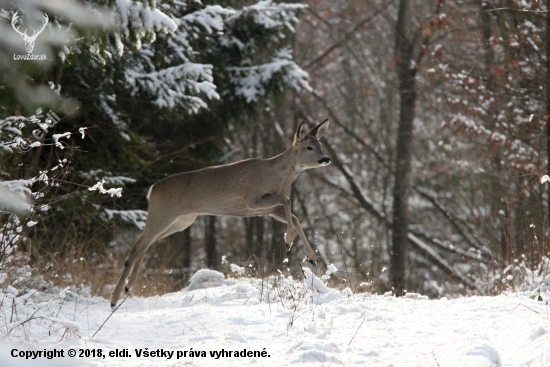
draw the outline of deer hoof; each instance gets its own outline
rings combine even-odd
[[[289,244],[285,242],[285,244],[287,251],[291,251],[290,250],[292,246],[292,244]]]
[[[312,265],[316,267],[317,265],[316,261],[314,260],[308,260],[308,262]]]
[[[125,287],[125,293],[128,294],[130,293],[131,289],[126,286]]]

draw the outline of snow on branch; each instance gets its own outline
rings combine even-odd
[[[302,269],[304,273],[304,279],[306,286],[310,289],[315,289],[321,294],[329,292],[329,288],[324,284],[322,280],[317,277],[313,274],[309,268],[303,267]]]
[[[59,139],[64,138],[69,138],[71,137],[71,133],[69,132],[64,132],[66,133],[58,134],[53,134],[52,137],[54,141],[55,146],[59,147],[60,149],[64,149],[63,143],[59,142]]]
[[[113,220],[115,216],[119,217],[123,222],[134,225],[136,227],[140,230],[144,230],[147,217],[147,211],[141,210],[117,210],[105,209],[102,218],[107,221]]]
[[[131,0],[116,0],[116,4],[119,16],[120,16],[120,25],[123,35],[129,37],[131,29],[139,31],[137,33],[139,36],[151,35],[151,41],[155,41],[155,31],[174,32],[177,28],[176,23],[167,15],[156,8],[152,8],[140,2],[136,2]],[[138,49],[140,45],[138,42]]]
[[[110,106],[106,100],[112,100],[116,102],[116,96],[100,96],[100,105],[104,112],[110,117],[112,122],[119,131],[120,136],[125,140],[130,141],[130,136],[123,131],[127,129],[127,124],[119,118],[117,113]]]
[[[495,148],[504,150],[508,164],[515,168],[520,168],[531,173],[537,173],[537,163],[539,160],[539,153],[529,145],[518,139],[511,139],[499,132],[492,131],[477,123],[471,118],[460,113],[450,114],[442,124],[442,128],[447,128],[452,129],[456,133],[464,133],[473,137],[479,137],[485,139],[490,146]]]
[[[100,193],[109,195],[112,197],[116,195],[117,197],[121,197],[122,195],[122,188],[112,188],[107,190],[102,186],[105,184],[105,180],[103,178],[102,181],[97,183],[92,187],[88,188],[89,191],[94,191],[98,190]]]
[[[227,68],[231,75],[231,82],[236,85],[236,94],[244,98],[248,103],[257,101],[261,96],[265,95],[267,86],[275,77],[280,77],[285,84],[297,91],[304,89],[310,91],[312,90],[308,80],[309,76],[307,72],[298,66],[292,59],[291,49],[283,48],[277,52],[271,62],[263,64],[245,67],[231,67]]]
[[[307,5],[301,4],[297,4],[281,3],[277,4],[270,0],[262,0],[255,4],[250,6],[243,7],[243,9],[227,19],[226,24],[228,29],[223,36],[220,43],[225,47],[234,47],[238,48],[240,52],[245,53],[252,54],[258,51],[258,44],[254,38],[246,39],[241,37],[243,33],[241,27],[246,24],[245,34],[250,34],[250,29],[257,29],[256,34],[260,34],[270,32],[270,43],[277,44],[286,39],[285,31],[295,32],[294,26],[298,21],[297,13],[301,10],[307,8]],[[266,41],[259,41],[263,43]]]
[[[228,17],[236,12],[234,10],[215,5],[206,7],[187,14],[182,17],[174,17],[178,27],[177,31],[172,36],[167,38],[167,44],[170,50],[163,55],[165,62],[179,64],[183,62],[189,62],[197,52],[193,48],[190,42],[194,40],[205,39],[205,34],[212,35],[222,35],[225,28],[224,20]]]
[[[293,24],[298,22],[297,12],[308,7],[304,4],[291,4],[281,3],[277,4],[270,0],[263,0],[253,5],[243,8],[243,13],[251,13],[255,22],[266,28],[281,28],[285,27],[294,32]]]
[[[472,282],[467,278],[454,269],[448,262],[433,249],[412,233],[408,233],[408,238],[414,246],[426,256],[434,263],[438,265],[438,267],[448,275],[454,279],[469,287],[473,287]]]
[[[13,153],[14,148],[22,151],[26,151],[33,147],[40,146],[41,142],[30,143],[29,139],[25,139],[23,136],[23,130],[26,128],[30,129],[32,124],[40,124],[43,117],[42,110],[38,109],[34,115],[28,117],[22,116],[10,116],[4,119],[0,120],[0,150],[4,150],[8,153]]]
[[[215,32],[222,32],[224,29],[224,16],[232,15],[236,13],[235,10],[230,9],[217,5],[211,6],[209,5],[204,8],[185,15],[180,21],[180,25],[189,30],[191,29],[198,33],[194,35],[194,38],[199,37],[198,32],[202,32],[201,28],[208,33],[211,34]]]
[[[149,94],[157,97],[155,103],[160,107],[174,108],[176,105],[180,105],[187,109],[189,113],[196,113],[202,108],[207,108],[206,103],[196,95],[202,93],[209,99],[219,99],[220,97],[213,82],[212,69],[212,65],[186,62],[180,65],[169,67],[165,69],[148,73],[141,73],[135,70],[128,70],[126,73],[126,79],[131,85],[138,86]]]
[[[32,204],[31,196],[32,192],[30,188],[34,183],[35,179],[18,179],[20,180],[4,181],[0,181],[0,209],[11,211],[18,213],[28,211]]]

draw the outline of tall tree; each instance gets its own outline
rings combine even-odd
[[[550,11],[549,13],[550,5],[550,0],[547,0],[546,3],[546,113],[547,117],[546,126],[546,136],[547,152],[546,156],[547,164],[547,174],[550,175],[550,108]],[[547,192],[547,209],[549,214],[547,216],[550,225],[550,185],[548,185]]]
[[[411,159],[413,124],[415,113],[416,91],[416,68],[413,57],[413,36],[411,6],[411,0],[400,0],[395,32],[395,64],[399,82],[399,94],[400,98],[399,109],[398,134],[396,144],[396,155],[394,179],[393,200],[392,240],[390,270],[392,285],[396,293],[401,295],[406,286],[407,259],[408,245],[408,205],[411,165]]]

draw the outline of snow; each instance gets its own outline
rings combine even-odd
[[[263,25],[266,29],[285,27],[294,32],[293,24],[298,22],[295,13],[300,10],[307,8],[307,5],[303,4],[285,4],[287,3],[277,4],[270,0],[262,0],[250,6],[242,8],[245,13],[249,12],[253,14],[255,23]]]
[[[276,52],[271,62],[252,66],[230,67],[225,69],[231,73],[231,81],[236,87],[235,91],[236,95],[243,97],[247,103],[256,101],[266,93],[266,85],[279,74],[285,84],[297,91],[306,90],[311,91],[312,89],[308,82],[309,74],[295,63],[292,59],[292,53],[290,49],[286,48],[282,48]]]
[[[315,289],[320,293],[322,294],[327,293],[330,291],[328,287],[323,283],[323,281],[314,275],[309,268],[302,268],[303,272],[304,272],[305,280],[306,285],[311,289]]]
[[[200,98],[191,94],[204,93],[208,99],[214,100],[218,100],[220,97],[213,82],[213,66],[208,64],[201,64],[189,62],[185,62],[179,65],[170,67],[162,70],[146,73],[130,70],[126,70],[126,80],[131,85],[139,86],[152,95],[156,96],[155,104],[161,107],[173,108],[179,103],[183,103],[190,113],[197,113],[202,108],[206,108],[207,104]]]
[[[63,149],[64,148],[62,143],[58,141],[60,140],[58,139],[65,138],[69,138],[71,137],[71,133],[70,132],[66,132],[62,134],[53,134],[52,137],[54,141],[54,144],[61,149]]]
[[[245,269],[244,267],[241,267],[235,264],[230,264],[230,267],[231,271],[240,275],[244,275]]]
[[[33,179],[18,179],[20,180],[0,181],[0,208],[6,210],[17,212],[24,212],[28,211],[31,204],[31,196],[32,192],[30,188],[35,182]]]
[[[190,279],[190,283],[186,290],[192,290],[204,288],[208,281],[212,280],[216,281],[214,285],[222,285],[225,278],[223,274],[217,271],[208,269],[201,269],[194,274]],[[209,286],[213,286],[211,282]]]
[[[79,132],[81,135],[81,139],[84,139],[85,137],[85,130],[87,130],[87,127],[81,127],[79,128]]]
[[[175,32],[177,28],[176,23],[167,15],[157,9],[153,9],[141,3],[134,2],[130,0],[117,0],[116,3],[120,19],[120,26],[123,32],[124,36],[129,37],[131,27],[142,28],[147,32],[152,34],[154,37],[154,31],[157,30],[169,32]]]
[[[429,300],[424,296],[411,293],[406,297],[380,296],[330,288],[325,295],[311,290],[302,281],[282,276],[261,280],[244,278],[226,279],[222,273],[204,268],[193,276],[190,286],[182,291],[154,297],[130,297],[111,315],[108,299],[62,292],[55,301],[45,301],[48,295],[36,293],[24,299],[12,293],[5,294],[1,314],[12,332],[0,347],[0,365],[5,367],[24,366],[186,366],[290,366],[443,366],[447,367],[480,366],[550,366],[550,305],[532,299],[532,293],[509,293],[500,296]],[[80,349],[101,350],[106,357],[66,358],[28,360],[12,357],[10,352],[14,348],[23,353],[27,350],[35,351]],[[36,322],[13,327],[18,320],[10,320],[12,301],[20,306],[15,317],[24,318],[32,314]],[[311,272],[305,271],[307,276],[319,277]],[[542,296],[548,301],[550,293],[546,292]],[[119,357],[125,351],[131,356]]]
[[[95,191],[97,190],[101,193],[110,195],[111,197],[115,196],[120,197],[122,196],[122,188],[113,188],[106,190],[103,186],[105,183],[105,179],[102,179],[102,181],[98,182],[93,186],[87,189],[90,191]]]
[[[186,22],[182,22],[184,27],[188,24],[191,25],[199,25],[209,34],[216,32],[223,32],[224,28],[223,21],[223,17],[226,16],[235,14],[235,10],[225,8],[218,5],[213,6],[209,5],[204,8],[185,15],[182,19]],[[200,28],[195,26],[199,32]]]

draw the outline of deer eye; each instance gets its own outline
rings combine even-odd
[[[309,146],[308,145],[306,149],[309,151],[312,151],[313,149],[313,147]]]

